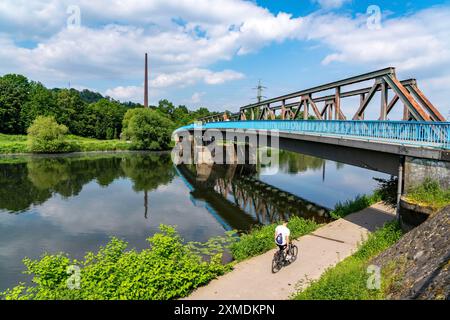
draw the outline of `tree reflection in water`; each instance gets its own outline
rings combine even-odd
[[[54,194],[58,194],[65,198],[69,198],[78,195],[86,184],[95,181],[102,187],[107,187],[115,180],[119,178],[129,178],[133,184],[133,191],[144,192],[144,216],[148,217],[148,193],[163,185],[169,184],[174,178],[174,172],[169,153],[125,153],[124,154],[89,156],[57,156],[25,157],[20,161],[0,164],[0,208],[12,213],[19,213],[26,212],[33,205],[41,204],[51,198]]]

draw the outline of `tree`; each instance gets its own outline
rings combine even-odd
[[[31,82],[30,85],[29,96],[28,101],[25,102],[21,111],[21,118],[25,129],[29,127],[36,117],[40,115],[47,116],[58,116],[58,108],[56,104],[56,100],[54,95],[52,91],[48,89],[38,82]]]
[[[68,128],[64,125],[59,125],[53,117],[38,116],[33,122],[33,123],[28,129],[28,140],[30,151],[38,153],[54,153],[71,151],[72,148],[65,138]]]
[[[95,103],[88,106],[94,115],[95,119],[95,138],[100,139],[109,139],[118,138],[120,133],[122,129],[122,121],[126,110],[120,103],[106,99],[102,99]]]
[[[125,137],[131,139],[134,148],[141,150],[163,150],[168,149],[171,141],[171,135],[174,125],[172,121],[157,111],[146,108],[139,108],[128,110],[124,117],[123,125]]]
[[[93,103],[97,102],[102,99],[104,99],[104,98],[100,93],[91,91],[86,89],[85,89],[78,93],[83,101],[87,103]]]
[[[58,115],[55,117],[58,122],[67,126],[70,133],[82,136],[89,136],[93,133],[88,130],[86,125],[89,121],[89,113],[86,109],[86,104],[81,98],[78,91],[73,89],[62,89],[57,91],[56,98],[56,102],[58,106]]]
[[[164,100],[160,100],[157,108],[159,111],[166,115],[173,120],[173,115],[175,108],[175,106],[171,102],[166,99],[162,99]]]
[[[21,117],[21,112],[23,105],[27,102],[30,89],[30,85],[27,78],[21,75],[11,74],[0,77],[0,132],[10,134],[20,134],[26,132]]]

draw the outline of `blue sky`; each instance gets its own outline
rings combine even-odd
[[[396,67],[399,78],[417,78],[421,88],[446,117],[449,113],[450,105],[446,98],[450,82],[450,1],[280,0],[261,0],[254,2],[238,0],[135,0],[131,1],[83,0],[3,0],[0,4],[0,73],[21,73],[50,87],[89,88],[123,101],[130,100],[142,103],[143,57],[145,50],[150,54],[150,102],[154,103],[163,98],[194,108],[204,105],[217,110],[229,109],[235,111],[242,105],[255,101],[256,91],[252,90],[260,79],[267,88],[263,95],[271,97],[388,66]],[[381,14],[378,24],[373,12],[367,13],[368,7],[376,5]],[[343,110],[352,114],[355,104],[350,100]],[[399,118],[400,108],[390,116]]]

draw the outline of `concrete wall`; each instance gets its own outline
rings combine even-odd
[[[450,188],[450,162],[443,161],[422,159],[418,158],[406,157],[405,160],[404,185],[404,190],[407,190],[411,187],[419,184],[423,182],[426,178],[430,178],[439,181],[440,185],[444,188]]]

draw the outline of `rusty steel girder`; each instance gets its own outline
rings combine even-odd
[[[442,122],[446,121],[443,116],[418,87],[416,79],[398,81],[394,67],[387,68],[367,73],[292,93],[251,104],[241,107],[239,112],[231,115],[231,120],[271,120],[275,119],[288,120],[295,120],[302,114],[302,119],[308,119],[310,114],[321,120],[346,120],[347,118],[355,120],[363,120],[366,109],[377,92],[381,92],[380,115],[378,120],[386,120],[389,114],[400,101],[403,105],[403,120],[431,121]],[[348,118],[343,112],[341,100],[349,97],[360,96],[359,105],[355,114]],[[374,80],[373,86],[354,90],[344,91],[343,88],[347,86],[361,83]],[[213,116],[199,120],[206,122],[213,121],[221,121]],[[334,94],[329,95],[320,94],[330,90],[334,90]],[[393,98],[388,102],[389,90],[394,93]]]

